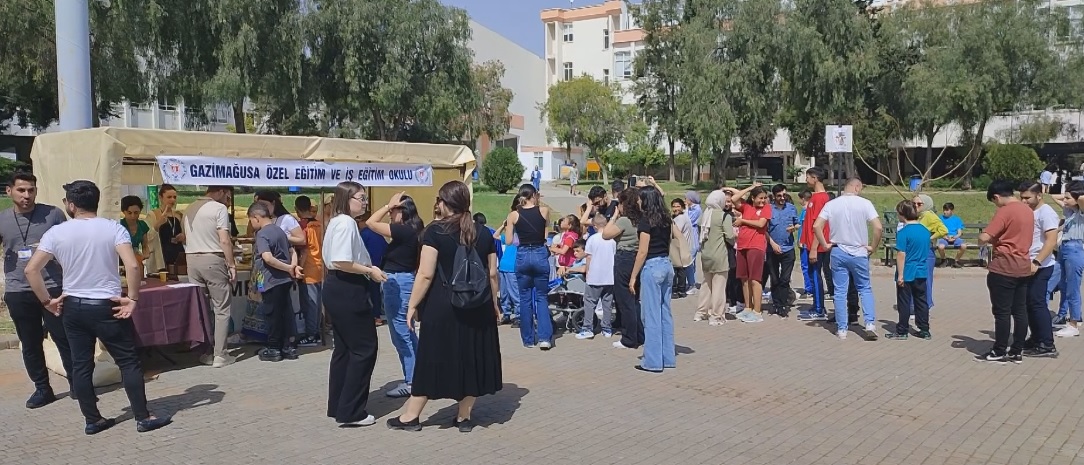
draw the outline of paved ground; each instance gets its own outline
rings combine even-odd
[[[864,342],[857,334],[840,342],[826,325],[771,319],[755,326],[732,321],[719,329],[691,321],[692,303],[687,299],[675,304],[678,368],[657,376],[633,370],[639,352],[613,350],[606,339],[579,342],[566,334],[549,353],[521,348],[515,329],[501,328],[506,388],[497,395],[479,400],[474,419],[486,426],[466,435],[446,428],[455,412],[448,401],[432,403],[423,416],[428,426],[420,433],[388,431],[382,423],[403,404],[378,394],[399,378],[399,364],[383,328],[371,412],[381,419],[376,427],[341,430],[323,415],[329,352],[311,353],[294,362],[262,363],[250,358],[226,369],[191,367],[165,372],[146,386],[154,411],[175,415],[176,424],[154,433],[137,435],[122,390],[107,389],[100,395],[102,412],[126,420],[112,430],[92,438],[84,436],[77,406],[67,398],[35,412],[22,408],[29,389],[17,350],[0,351],[0,415],[6,427],[0,430],[0,464],[113,463],[220,464],[295,463],[465,464],[469,463],[772,464],[1084,464],[1084,395],[1084,339],[1060,341],[1061,358],[1024,361],[1021,365],[996,366],[972,362],[972,355],[988,349],[992,324],[981,270],[938,271],[932,340]],[[876,287],[881,327],[892,318],[888,271],[878,267]]]

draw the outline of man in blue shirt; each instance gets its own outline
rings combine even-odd
[[[793,292],[790,287],[791,276],[795,260],[794,248],[795,244],[793,232],[800,227],[797,210],[792,203],[784,185],[779,183],[772,188],[773,199],[772,214],[768,226],[768,233],[769,249],[766,257],[771,284],[772,308],[768,313],[775,314],[784,319],[788,318],[790,308],[794,303]]]
[[[964,229],[964,225],[962,219],[954,214],[954,204],[950,202],[943,204],[943,215],[940,217],[948,232],[948,236],[938,239],[937,248],[939,255],[936,267],[942,267],[948,264],[945,251],[946,247],[950,246],[958,248],[955,259],[951,261],[951,266],[955,268],[961,268],[962,264],[960,263],[966,249],[966,245],[964,241],[961,237]]]

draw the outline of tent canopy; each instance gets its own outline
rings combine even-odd
[[[471,150],[463,146],[311,137],[243,134],[124,128],[96,128],[40,135],[34,141],[31,157],[38,184],[40,202],[59,205],[64,195],[62,185],[77,179],[92,180],[102,191],[100,210],[104,217],[106,210],[119,208],[122,186],[156,184],[163,182],[159,170],[154,166],[156,157],[162,155],[304,160],[340,162],[427,164],[434,168],[434,190],[447,180],[456,179],[468,182],[475,165],[475,158]]]

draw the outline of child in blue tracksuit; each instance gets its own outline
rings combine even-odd
[[[910,201],[900,201],[896,209],[900,219],[907,223],[897,232],[896,240],[897,258],[896,272],[898,321],[895,332],[886,333],[886,339],[906,340],[909,335],[909,320],[913,306],[918,331],[917,336],[924,339],[932,339],[929,329],[929,304],[926,285],[929,248],[931,237],[930,231],[918,221],[918,212],[916,206]]]

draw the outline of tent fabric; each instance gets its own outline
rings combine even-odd
[[[77,179],[92,180],[102,191],[101,211],[118,208],[123,186],[157,184],[163,182],[154,160],[159,155],[226,157],[351,162],[428,164],[434,167],[434,183],[439,179],[461,179],[468,183],[475,166],[475,158],[471,150],[465,146],[310,137],[244,134],[107,127],[40,135],[35,139],[31,155],[35,173],[38,177],[39,201],[59,206],[64,196],[62,185]]]

